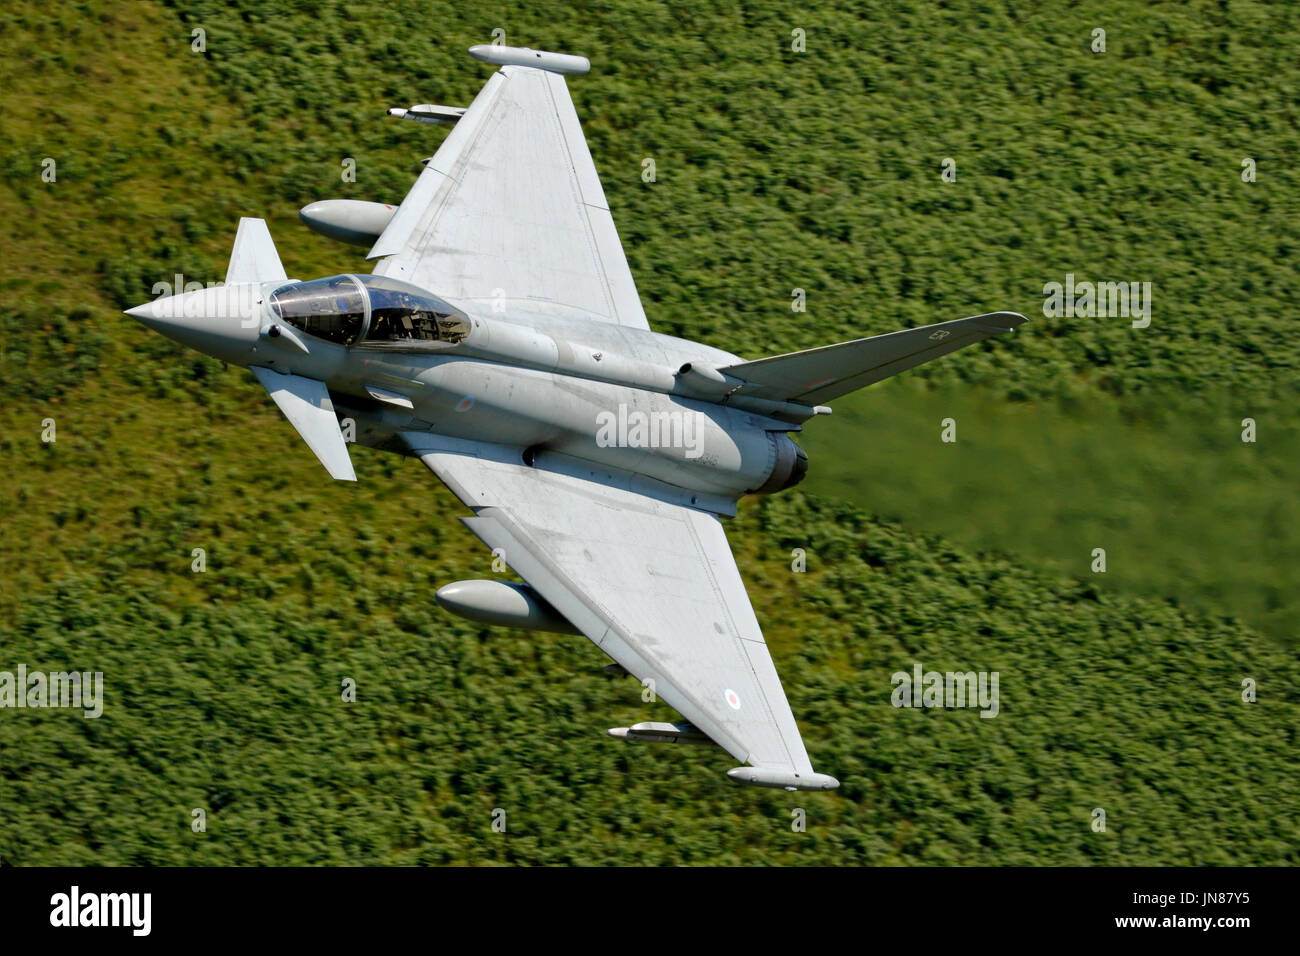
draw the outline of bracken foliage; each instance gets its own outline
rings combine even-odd
[[[0,864],[1295,864],[1300,838],[1296,629],[1296,375],[1297,9],[1285,3],[879,4],[575,3],[564,15],[513,2],[476,12],[447,3],[89,2],[66,8],[28,0],[0,11],[0,57],[13,66],[0,99],[0,464],[0,670],[102,670],[106,709],[97,720],[66,710],[0,710]],[[385,107],[425,101],[466,106],[488,73],[463,53],[497,27],[511,43],[588,54],[594,73],[570,85],[653,327],[756,357],[1002,308],[1030,316],[1022,329],[867,391],[807,427],[811,487],[744,504],[728,532],[815,765],[844,782],[835,794],[790,794],[733,785],[723,774],[735,762],[714,748],[632,746],[603,736],[604,728],[675,716],[600,670],[606,659],[583,638],[483,629],[437,610],[432,591],[450,579],[491,576],[490,556],[455,519],[465,511],[417,462],[356,449],[357,485],[333,484],[247,374],[185,351],[119,315],[165,280],[220,280],[239,215],[267,217],[289,274],[305,278],[367,268],[357,253],[304,232],[295,210],[315,198],[400,199],[444,133],[383,117]],[[1153,283],[1152,325],[1043,316],[1043,285],[1066,277]],[[999,672],[1001,713],[892,707],[892,673],[926,669]],[[1111,552],[1107,574],[1090,574],[1087,555],[1100,544]],[[958,420],[959,443],[938,444],[938,418]],[[1259,445],[1238,440],[1244,416],[1259,420]],[[1093,28],[1107,29],[1107,53],[1090,52]],[[807,290],[808,312],[791,312],[792,289]],[[1257,182],[1240,181],[1244,157],[1258,161]],[[791,51],[792,29],[807,31],[807,54]],[[940,180],[943,158],[957,160],[957,182]],[[357,160],[357,182],[339,181],[346,157]],[[656,160],[657,182],[642,182],[642,159]],[[57,442],[40,441],[44,419],[57,421]]]

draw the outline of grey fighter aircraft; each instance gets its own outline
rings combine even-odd
[[[838,780],[814,771],[721,526],[743,495],[779,492],[804,478],[808,458],[788,434],[829,409],[823,403],[1023,323],[1024,316],[1003,311],[750,361],[716,348],[651,331],[564,78],[590,69],[586,58],[503,46],[478,46],[470,55],[499,67],[467,109],[426,104],[388,111],[398,117],[453,126],[399,207],[344,199],[312,203],[299,214],[307,226],[336,239],[367,245],[374,271],[301,281],[288,279],[263,219],[240,220],[224,285],[153,300],[126,313],[184,345],[250,369],[333,478],[355,481],[348,442],[417,457],[474,513],[464,523],[528,584],[469,580],[448,584],[435,595],[442,608],[480,623],[581,634],[681,714],[682,722],[648,722],[607,732],[626,741],[714,742],[743,764],[727,774],[736,781],[788,789],[833,790]]]

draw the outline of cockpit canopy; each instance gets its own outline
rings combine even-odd
[[[350,274],[290,284],[273,291],[269,302],[276,316],[296,328],[313,336],[343,345],[350,345],[358,338],[364,327],[367,309],[363,287]]]
[[[424,292],[414,285],[385,276],[366,275],[357,277],[368,293],[369,309],[369,325],[364,337],[365,344],[392,343],[398,345],[421,341],[457,343],[465,338],[470,328],[468,319],[444,302]]]
[[[449,305],[411,284],[385,276],[346,274],[332,277],[288,284],[273,291],[270,300],[271,307],[277,317],[307,334],[345,346],[357,345],[383,348],[416,349],[435,347],[437,343],[454,344],[464,339],[470,328],[468,319]]]

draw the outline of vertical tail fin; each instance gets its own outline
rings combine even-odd
[[[1012,331],[1027,320],[1019,313],[995,312],[757,360],[719,369],[722,373],[744,381],[732,394],[776,401],[814,405],[833,399],[994,335]]]

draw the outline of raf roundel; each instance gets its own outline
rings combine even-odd
[[[727,704],[733,709],[738,711],[741,707],[741,702],[739,697],[734,690],[727,688],[724,695]]]
[[[474,406],[474,398],[471,396],[464,396],[455,407],[456,412],[465,412]]]

